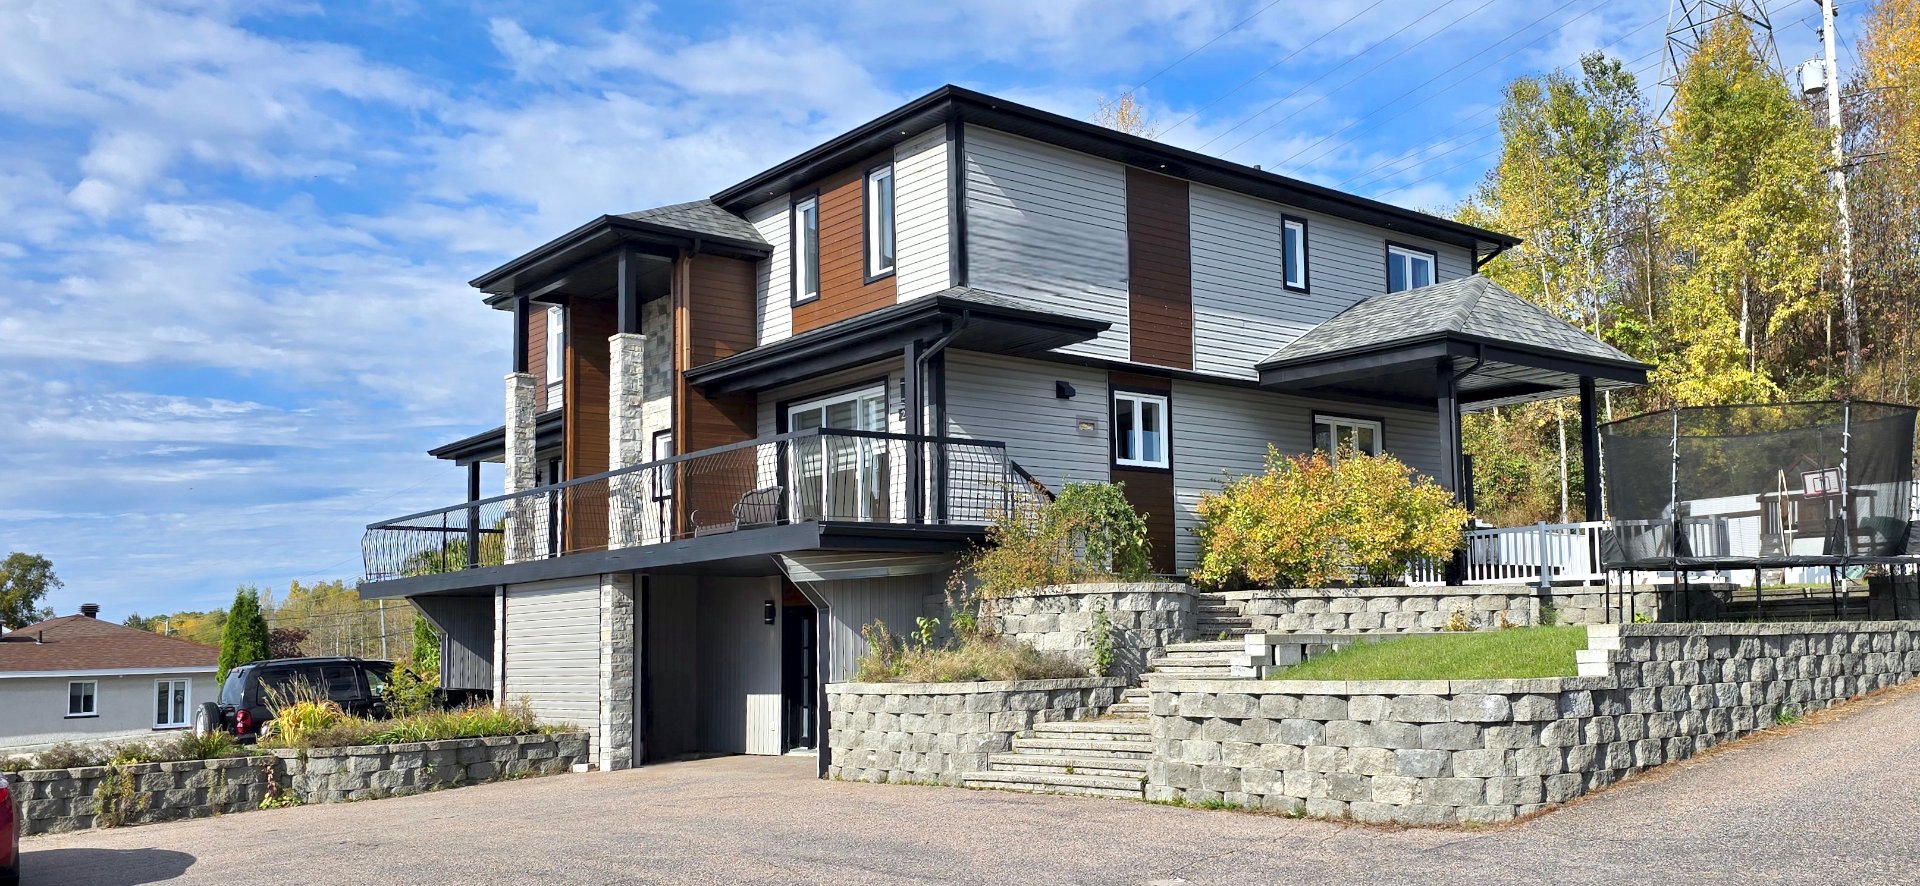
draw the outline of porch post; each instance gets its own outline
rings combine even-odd
[[[921,523],[924,512],[923,466],[924,446],[917,438],[924,432],[923,411],[924,407],[919,374],[919,364],[922,344],[916,339],[909,342],[903,350],[904,378],[905,424],[906,434],[910,439],[907,445],[907,484],[906,505],[910,523]]]
[[[609,470],[645,463],[651,455],[644,423],[646,338],[643,334],[638,279],[640,258],[625,249],[619,254],[616,296],[617,332],[609,338]],[[608,548],[626,548],[638,543],[639,516],[644,502],[651,498],[639,473],[615,477],[608,487]]]
[[[476,568],[481,565],[480,548],[479,508],[469,508],[466,512],[466,541],[467,547],[466,568]],[[477,460],[468,464],[467,491],[467,502],[478,501],[481,497],[481,463]]]
[[[516,373],[524,373],[529,371],[529,357],[528,324],[531,307],[529,298],[525,296],[517,296],[514,301],[513,313],[514,323],[512,361],[512,371]]]
[[[537,383],[533,375],[526,372],[514,372],[506,375],[506,417],[505,428],[506,494],[525,492],[535,487],[535,427]],[[540,531],[535,519],[540,505],[529,496],[509,501],[506,531],[506,562],[511,563],[533,558]]]
[[[1588,375],[1580,378],[1579,393],[1579,411],[1582,430],[1582,447],[1583,485],[1585,501],[1585,519],[1590,522],[1603,520],[1603,510],[1597,401],[1595,380]]]
[[[1445,456],[1443,484],[1454,492],[1457,499],[1464,500],[1464,494],[1460,487],[1461,459],[1460,418],[1456,375],[1449,359],[1441,359],[1437,365],[1438,390],[1437,405],[1438,419]]]

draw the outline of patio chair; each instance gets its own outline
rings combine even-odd
[[[744,494],[729,510],[730,520],[709,524],[701,524],[701,511],[695,510],[691,515],[695,537],[722,534],[744,528],[754,528],[779,523],[784,489],[777,485],[755,489]]]

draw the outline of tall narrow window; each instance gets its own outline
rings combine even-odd
[[[1436,282],[1435,272],[1436,256],[1434,252],[1388,243],[1387,252],[1387,280],[1389,293],[1424,287]]]
[[[867,215],[866,228],[867,252],[867,277],[872,278],[893,272],[895,262],[895,210],[893,170],[891,166],[883,166],[868,172],[866,179],[865,203]]]
[[[1113,396],[1113,423],[1114,461],[1116,465],[1130,467],[1169,468],[1168,445],[1168,401],[1166,396],[1116,391]]]
[[[1307,252],[1307,223],[1304,219],[1283,215],[1282,243],[1283,247],[1284,283],[1286,289],[1304,292],[1308,290]]]
[[[546,355],[547,409],[556,408],[560,405],[564,387],[566,360],[566,308],[559,306],[552,306],[547,309],[546,322]]]
[[[795,287],[793,300],[795,304],[811,301],[819,297],[820,292],[819,283],[819,206],[817,197],[809,197],[796,203],[794,207],[794,234],[793,238]]]
[[[74,681],[69,683],[69,703],[67,717],[91,717],[97,715],[96,701],[97,685],[96,681]]]
[[[190,706],[190,681],[185,679],[176,680],[160,680],[156,682],[156,716],[154,722],[155,728],[179,728],[189,725],[188,714]]]
[[[1366,455],[1377,455],[1381,452],[1382,425],[1379,421],[1338,416],[1316,415],[1314,419],[1314,448],[1327,453],[1337,461],[1340,452],[1348,449]]]

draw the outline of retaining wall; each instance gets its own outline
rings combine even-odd
[[[273,784],[303,803],[328,803],[409,794],[521,775],[560,772],[586,760],[586,733],[466,739],[303,751],[276,749],[264,755],[224,759],[24,771],[10,776],[22,796],[23,834],[27,835],[205,817],[257,809]]]
[[[829,778],[873,782],[958,784],[963,772],[986,770],[988,754],[1009,751],[1014,737],[1038,723],[1096,717],[1117,701],[1130,682],[1119,678],[1074,679],[937,684],[841,683],[826,686],[829,721]]]
[[[1145,787],[1149,800],[1226,803],[1323,817],[1433,825],[1502,821],[1559,803],[1794,716],[1909,679],[1920,670],[1920,621],[1820,624],[1649,624],[1589,626],[1590,650],[1580,655],[1583,676],[1537,680],[1316,682],[1294,681],[1170,681],[1153,683],[1151,720],[1155,752]]]
[[[994,626],[1002,635],[1040,650],[1066,653],[1091,666],[1096,612],[1105,611],[1115,656],[1109,675],[1137,679],[1151,658],[1164,654],[1166,645],[1190,639],[1194,621],[1194,593],[1187,584],[1174,582],[1146,582],[1138,583],[1093,583],[1042,588],[994,601]]]
[[[1223,592],[1216,595],[1237,606],[1251,621],[1254,632],[1302,631],[1324,633],[1402,633],[1443,631],[1456,612],[1464,612],[1472,628],[1499,627],[1504,616],[1507,624],[1528,626],[1539,623],[1539,604],[1533,588],[1517,585],[1473,587],[1393,587],[1282,589]]]

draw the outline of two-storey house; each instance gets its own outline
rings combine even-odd
[[[592,728],[596,762],[607,769],[692,752],[781,753],[819,745],[821,685],[846,678],[862,649],[860,626],[878,619],[901,632],[934,613],[954,558],[1005,505],[1077,481],[1117,481],[1150,525],[1157,571],[1183,574],[1197,558],[1195,502],[1227,476],[1260,471],[1270,444],[1287,453],[1352,446],[1395,455],[1446,486],[1467,490],[1458,421],[1461,411],[1579,393],[1591,419],[1595,390],[1644,383],[1647,367],[1474,274],[1516,239],[948,86],[704,200],[596,219],[472,281],[490,307],[512,314],[514,364],[505,381],[505,425],[432,451],[469,469],[468,502],[370,526],[364,596],[411,598],[447,633],[446,682],[529,699],[542,716]],[[482,497],[479,463],[505,463],[505,495]]]

